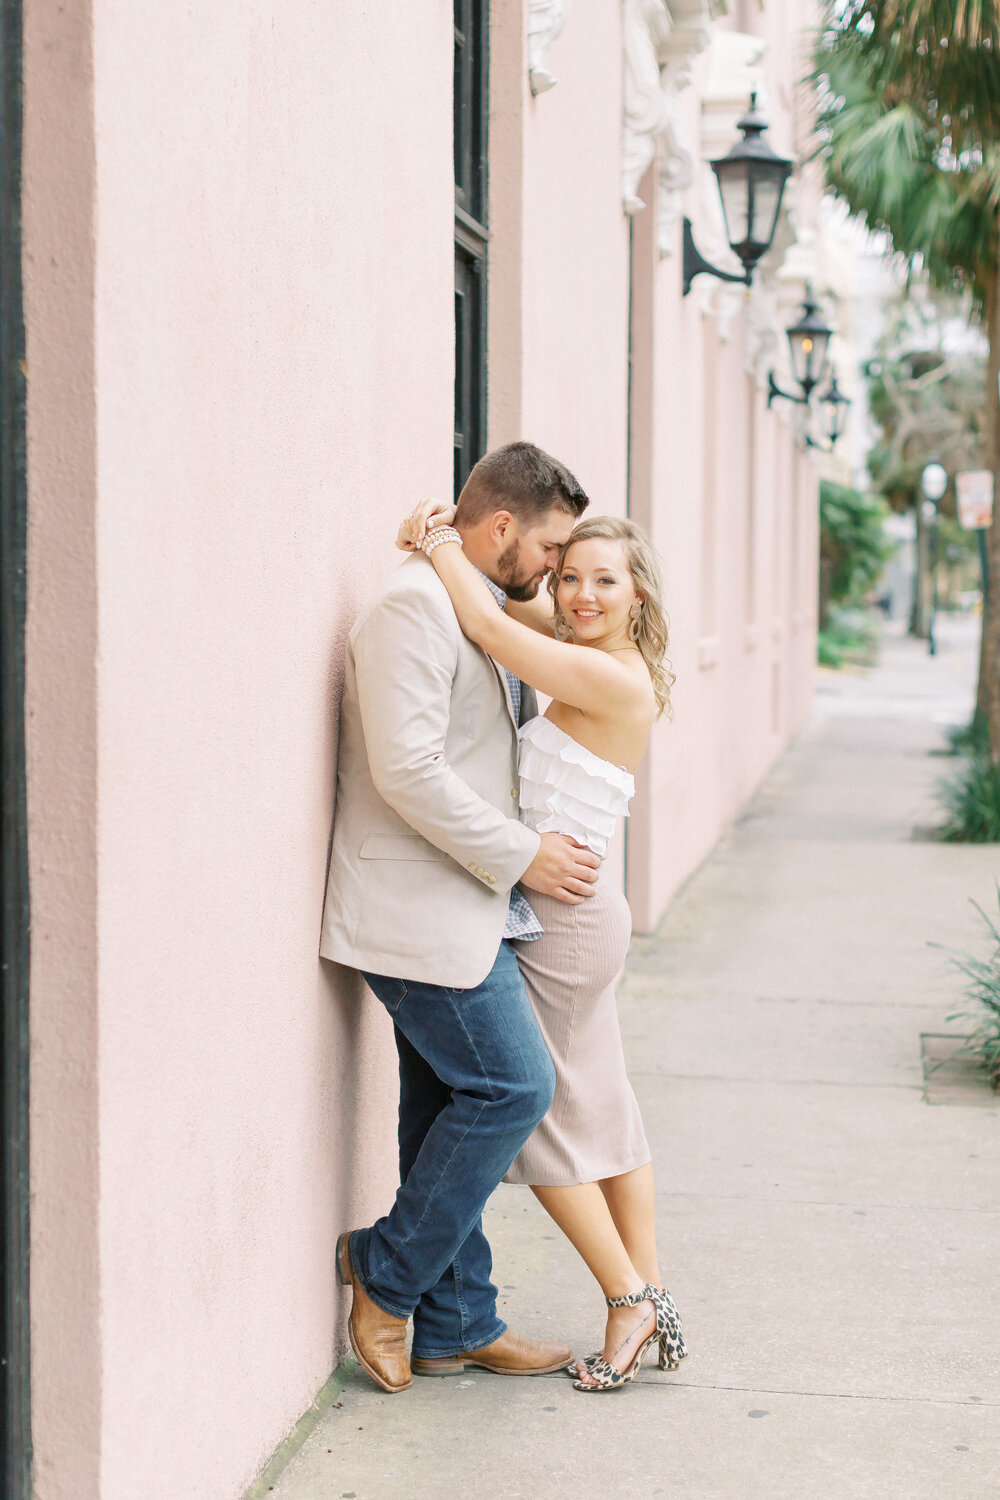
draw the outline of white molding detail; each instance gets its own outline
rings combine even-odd
[[[696,161],[686,137],[679,95],[691,80],[691,60],[710,42],[712,20],[728,12],[729,0],[623,0],[624,89],[623,168],[623,207],[631,215],[646,206],[638,195],[639,183],[651,162],[658,154],[657,240],[660,257],[672,254],[675,246],[675,227],[683,213],[682,191],[695,179]]]
[[[660,85],[659,46],[669,33],[670,21],[664,0],[624,0],[623,21],[624,71],[623,201],[625,213],[633,214],[646,206],[638,196],[638,186],[655,153],[657,136],[665,125],[666,101]]]
[[[549,49],[563,28],[569,10],[569,0],[527,0],[527,53],[529,80],[532,95],[536,96],[554,87],[558,81],[548,68],[548,57]]]

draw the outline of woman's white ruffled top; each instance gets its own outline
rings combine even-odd
[[[520,820],[538,832],[557,832],[569,835],[603,858],[619,818],[626,815],[635,787],[632,775],[586,749],[544,716],[530,719],[519,731]]]

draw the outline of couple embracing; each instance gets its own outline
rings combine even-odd
[[[342,1234],[337,1247],[338,1275],[353,1291],[349,1338],[360,1363],[381,1389],[395,1393],[411,1385],[411,1373],[449,1376],[472,1366],[514,1376],[568,1369],[579,1391],[604,1392],[631,1382],[648,1347],[658,1343],[660,1368],[674,1368],[685,1353],[677,1312],[662,1284],[657,1258],[651,1156],[625,1066],[612,986],[626,955],[631,923],[625,896],[598,873],[617,819],[627,812],[635,770],[669,690],[659,575],[648,540],[631,522],[610,518],[579,520],[589,501],[569,470],[530,443],[514,443],[486,455],[474,468],[454,510],[426,501],[401,524],[398,545],[414,554],[379,586],[351,633],[344,695],[334,830],[321,953],[361,972],[393,1022],[399,1061],[399,1187],[393,1206],[374,1225]],[[603,1350],[577,1362],[569,1348],[515,1334],[498,1316],[482,1210],[500,1180],[528,1185],[592,1270],[608,1304]],[[540,718],[533,688],[553,700]]]

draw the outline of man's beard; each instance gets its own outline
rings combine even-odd
[[[504,550],[496,560],[497,581],[510,599],[516,602],[528,602],[536,597],[544,576],[536,573],[523,577],[519,569],[519,541],[515,538]]]

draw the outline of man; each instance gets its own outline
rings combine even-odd
[[[562,834],[538,834],[518,822],[517,722],[529,693],[462,634],[448,596],[426,557],[417,552],[383,583],[351,632],[343,705],[335,823],[321,953],[360,970],[393,1019],[400,1074],[399,1143],[401,1184],[392,1209],[373,1226],[341,1235],[337,1248],[338,1275],[354,1288],[349,1337],[360,1363],[383,1390],[397,1392],[412,1384],[405,1344],[407,1318],[413,1317],[412,1370],[423,1375],[461,1373],[467,1363],[509,1374],[541,1374],[568,1365],[572,1350],[515,1335],[497,1316],[490,1249],[480,1222],[485,1203],[551,1102],[554,1073],[521,980],[510,938],[538,936],[541,929],[516,883],[574,904],[592,894],[599,860]],[[491,452],[476,465],[459,499],[456,521],[468,558],[481,570],[499,601],[533,598],[588,500],[567,469],[530,443],[515,443]]]

